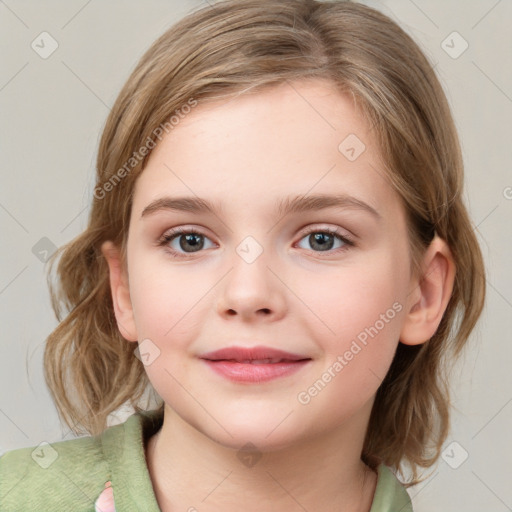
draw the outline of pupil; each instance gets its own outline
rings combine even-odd
[[[183,235],[180,239],[180,247],[185,251],[190,248],[190,246],[194,249],[201,249],[205,243],[200,239],[201,235],[199,235],[191,233],[192,234]],[[186,244],[190,244],[187,248]],[[183,241],[186,240],[186,242]]]
[[[318,248],[323,251],[328,250],[332,248],[333,236],[329,234],[320,233],[316,233],[311,235],[312,243],[310,241],[312,248]]]

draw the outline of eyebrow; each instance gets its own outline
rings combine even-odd
[[[277,202],[276,207],[276,213],[280,217],[293,213],[300,213],[321,210],[329,208],[350,209],[356,209],[368,212],[378,220],[382,218],[375,208],[363,201],[352,196],[341,194],[332,195],[320,194],[315,195],[299,196],[284,198]],[[141,218],[163,210],[182,211],[193,213],[204,213],[216,215],[221,209],[218,203],[213,203],[203,198],[188,196],[186,197],[163,197],[155,200],[145,207],[141,214]]]

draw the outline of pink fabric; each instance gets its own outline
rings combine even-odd
[[[95,503],[95,512],[116,512],[113,492],[113,488],[111,486],[111,482],[107,481],[105,484],[105,489],[101,493],[97,499]]]

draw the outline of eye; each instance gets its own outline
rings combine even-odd
[[[335,253],[346,250],[350,247],[355,245],[353,241],[345,234],[342,234],[338,229],[328,228],[323,228],[311,227],[303,234],[303,238],[300,240],[306,240],[310,245],[312,249],[309,249],[315,252],[331,252]],[[337,241],[339,243],[338,247],[334,247]]]
[[[172,229],[164,234],[159,241],[159,246],[164,246],[169,254],[173,257],[177,258],[184,257],[188,254],[193,254],[205,249],[205,240],[210,240],[204,234],[193,228],[180,228]],[[321,252],[337,253],[346,250],[355,244],[346,234],[342,234],[338,229],[311,227],[302,234],[301,241],[306,239],[312,248],[308,249],[316,253]],[[216,245],[211,242],[210,248]],[[337,247],[334,246],[338,243]]]
[[[179,258],[180,257],[184,257],[188,254],[192,254],[201,251],[205,246],[205,240],[209,240],[204,234],[193,228],[175,228],[165,233],[161,238],[158,245],[165,246],[171,256]]]

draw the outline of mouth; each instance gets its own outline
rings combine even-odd
[[[236,346],[232,346],[204,354],[200,358],[212,361],[228,361],[246,364],[274,364],[282,362],[294,362],[312,359],[310,357],[263,346],[257,346],[248,348]]]
[[[257,383],[291,375],[309,363],[312,359],[306,356],[278,350],[268,347],[259,346],[251,348],[235,347],[229,347],[200,356],[215,372],[232,381],[250,383]]]
[[[292,363],[306,360],[310,359],[304,359],[294,360],[279,358],[269,358],[267,359],[261,359],[257,360],[253,359],[242,360],[236,359],[206,359],[212,361],[223,361],[244,364],[252,364],[256,365],[267,364],[273,364],[285,362]]]

